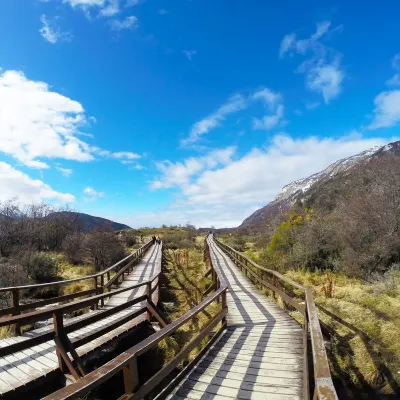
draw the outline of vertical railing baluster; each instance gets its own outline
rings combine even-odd
[[[12,299],[12,306],[14,309],[12,313],[13,317],[20,314],[19,305],[19,290],[17,289],[12,289],[11,293]],[[19,323],[14,323],[16,324],[12,325],[12,330],[13,334],[17,336],[21,335],[21,327]]]
[[[137,357],[133,357],[130,361],[123,369],[123,374],[125,393],[126,394],[128,395],[134,393],[134,392],[139,386],[139,377],[138,372]]]

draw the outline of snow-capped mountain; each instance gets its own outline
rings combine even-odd
[[[274,217],[295,203],[299,199],[305,198],[310,188],[317,183],[331,179],[337,175],[349,170],[354,166],[388,152],[391,152],[400,155],[400,140],[381,147],[377,146],[350,157],[336,161],[322,171],[305,178],[297,180],[283,187],[281,191],[275,198],[275,199],[264,207],[254,212],[252,215],[245,219],[239,228],[243,228],[261,224],[266,220]]]

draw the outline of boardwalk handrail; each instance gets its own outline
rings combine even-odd
[[[215,338],[226,326],[226,316],[228,311],[226,299],[227,284],[222,276],[214,269],[210,259],[209,248],[206,240],[205,245],[205,260],[212,273],[213,283],[216,287],[216,291],[207,296],[203,301],[176,320],[99,368],[83,377],[76,382],[44,398],[44,400],[78,399],[111,378],[119,372],[123,372],[125,394],[118,400],[142,399],[154,390],[182,361],[186,359],[192,350],[205,339],[221,321],[222,325],[214,336]],[[198,335],[189,342],[186,347],[177,354],[170,362],[144,383],[140,384],[138,374],[137,358],[156,346],[160,341],[174,334],[177,329],[194,318],[213,302],[217,302],[221,305],[220,309],[200,331]],[[176,378],[173,383],[177,384]]]
[[[95,294],[101,294],[107,289],[109,292],[114,284],[117,288],[120,283],[120,279],[124,281],[124,274],[130,272],[136,262],[141,259],[152,244],[152,240],[145,244],[121,260],[106,269],[94,274],[78,278],[53,282],[10,287],[0,288],[0,293],[11,292],[12,306],[6,308],[0,309],[0,317],[7,316],[15,316],[19,315],[24,311],[31,310],[51,304],[72,300],[76,298],[88,296]],[[84,281],[93,279],[93,289],[77,292],[66,295],[57,296],[24,304],[21,304],[21,292],[27,290],[37,289],[45,287],[54,287]],[[17,336],[21,334],[20,324],[17,318],[13,327],[14,332]],[[97,310],[97,303],[93,302],[92,308]],[[104,305],[104,298],[101,298],[101,305]],[[115,276],[111,277],[111,272],[115,272]]]
[[[158,272],[145,281],[119,289],[112,290],[90,297],[73,302],[23,314],[0,319],[0,327],[17,324],[22,326],[53,317],[53,325],[43,332],[35,334],[21,340],[0,348],[0,357],[5,357],[11,354],[28,349],[54,339],[61,371],[66,372],[67,370],[77,379],[85,375],[85,370],[76,351],[77,348],[109,332],[143,314],[147,313],[147,320],[152,314],[164,327],[166,323],[152,299],[152,294],[159,286],[159,276],[162,272]],[[133,290],[144,286],[146,287],[145,293],[119,305],[87,315],[83,318],[69,321],[64,325],[64,314],[79,310],[102,303],[106,299],[124,292]],[[118,313],[144,301],[147,302],[139,308],[123,314],[92,331],[71,340],[68,336],[69,333],[76,331]],[[75,366],[69,358],[68,353],[70,353],[76,364]]]
[[[309,398],[307,354],[307,350],[308,324],[311,341],[313,362],[313,374],[315,390],[312,399],[335,400],[339,398],[334,387],[331,375],[327,356],[317,312],[311,288],[302,285],[294,281],[275,271],[261,267],[245,255],[235,250],[231,247],[214,238],[216,243],[249,278],[254,278],[257,282],[271,290],[275,296],[276,294],[280,296],[284,302],[288,303],[303,315],[304,321],[303,327],[304,359],[305,366],[304,371],[305,375],[303,381],[305,398]],[[287,284],[303,291],[305,296],[305,306],[297,302],[281,288],[278,287],[279,282]],[[254,272],[249,266],[254,268],[263,274],[261,276]],[[272,283],[265,280],[268,277],[272,279]]]

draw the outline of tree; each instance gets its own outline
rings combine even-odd
[[[100,271],[110,266],[125,257],[126,253],[124,248],[114,233],[95,231],[95,232],[87,234],[84,243],[85,253],[95,268]]]

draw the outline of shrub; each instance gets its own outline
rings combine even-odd
[[[11,260],[3,259],[0,260],[0,287],[11,287],[15,286],[24,285],[28,283],[28,277],[26,269],[21,265]],[[10,297],[8,293],[3,293],[5,294],[0,294],[0,302],[1,308],[12,306],[11,305]],[[1,332],[0,337],[1,339]]]
[[[39,282],[50,282],[58,276],[60,272],[60,267],[56,259],[48,254],[41,252],[35,252],[28,258],[26,266],[29,277],[33,280]]]
[[[68,235],[64,240],[63,239],[62,248],[69,263],[74,264],[74,265],[79,264],[83,262],[84,255],[84,251],[83,247],[84,235],[78,233]]]
[[[126,251],[124,247],[120,242],[115,234],[111,232],[93,232],[85,236],[84,245],[85,252],[92,265],[98,270],[102,270],[112,265],[126,256]]]

